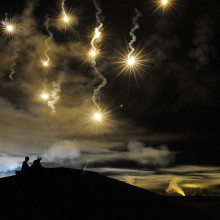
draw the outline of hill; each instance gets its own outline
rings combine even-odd
[[[17,219],[21,218],[36,219],[124,219],[143,219],[154,220],[167,218],[176,220],[191,219],[210,220],[215,218],[211,215],[198,209],[186,205],[182,202],[172,197],[161,196],[140,188],[106,177],[94,172],[86,172],[82,176],[82,171],[73,169],[63,168],[53,168],[51,169],[46,169],[41,174],[25,176],[20,175],[8,177],[0,179],[0,199],[1,215],[2,219]]]

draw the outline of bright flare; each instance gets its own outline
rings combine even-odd
[[[18,25],[16,25],[15,21],[14,23],[12,19],[10,22],[7,18],[5,21],[1,21],[1,23],[3,26],[3,31],[5,35],[10,37],[14,35],[19,35],[20,33],[20,31]]]
[[[129,66],[133,66],[135,63],[135,58],[136,57],[132,56],[128,58],[127,62]]]
[[[14,27],[11,25],[7,25],[6,27],[7,31],[12,32],[14,31]]]
[[[42,99],[47,100],[49,97],[50,96],[46,93],[42,93],[40,96]]]
[[[95,39],[98,39],[100,37],[101,33],[99,30],[99,28],[96,28],[95,31],[95,37],[94,35]]]
[[[49,63],[46,61],[44,61],[43,64],[44,67],[48,67]]]
[[[90,56],[93,57],[97,56],[96,55],[96,51],[95,50],[91,50],[90,52]]]
[[[68,23],[69,22],[69,18],[65,15],[63,19],[64,21],[64,22]]]
[[[168,3],[168,0],[162,0],[162,4],[165,5]]]
[[[102,119],[102,115],[99,113],[95,113],[94,116],[94,120],[98,122],[100,122]]]

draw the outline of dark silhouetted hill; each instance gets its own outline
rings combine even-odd
[[[86,172],[82,176],[82,171],[73,169],[61,168],[54,168],[52,169],[45,169],[43,173],[36,175],[25,176],[19,175],[0,179],[0,195],[1,219],[81,219],[133,219],[137,220],[141,219],[152,220],[162,219],[189,220],[207,220],[216,219],[211,214],[200,209],[187,206],[179,199],[177,200],[173,197],[160,196],[140,188],[132,186],[114,179],[106,177],[94,172]]]

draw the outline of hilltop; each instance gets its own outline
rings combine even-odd
[[[40,219],[104,219],[149,219],[147,220],[165,219],[165,218],[178,220],[189,219],[211,220],[215,218],[200,210],[184,205],[181,201],[171,197],[161,196],[140,188],[100,175],[99,173],[86,171],[83,176],[81,170],[70,169],[66,168],[53,168],[47,169],[41,174],[28,176],[17,175],[0,179],[0,203],[2,219],[17,219],[21,218]]]

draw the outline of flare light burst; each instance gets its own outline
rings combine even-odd
[[[44,67],[48,67],[49,65],[49,61],[42,61],[42,63]]]
[[[124,53],[125,54],[120,54],[120,57],[118,62],[116,63],[120,64],[119,68],[121,68],[121,72],[120,70],[119,74],[125,73],[124,72],[132,74],[134,74],[136,78],[136,74],[142,75],[141,74],[141,72],[145,71],[144,68],[144,66],[149,66],[145,64],[149,61],[146,59],[146,54],[142,55],[142,53],[143,49],[137,53],[133,53],[131,56],[130,52],[128,55]]]
[[[74,22],[75,20],[75,23],[77,19],[76,18],[72,13],[68,13],[68,14],[65,12],[66,13],[62,12],[61,13],[58,18],[58,27],[61,29],[68,29]]]
[[[8,36],[9,37],[15,36],[19,34],[18,26],[17,26],[15,22],[11,21],[10,21],[7,19],[4,20],[6,21],[1,21],[1,23],[3,27],[3,31],[4,35]]]
[[[86,130],[89,130],[96,135],[98,134],[102,134],[109,131],[109,129],[113,130],[112,129],[114,126],[115,122],[112,120],[111,119],[111,112],[105,107],[96,106],[92,106],[92,107],[88,109],[88,108],[85,109],[85,113],[86,113],[84,117],[85,122],[85,126],[84,126]]]
[[[166,6],[168,2],[168,0],[162,0],[161,3],[162,5]]]
[[[40,95],[41,99],[46,100],[50,99],[49,98],[49,95],[46,93],[44,92]]]
[[[131,66],[135,65],[135,63],[136,61],[134,56],[130,56],[130,58],[129,56],[127,62],[129,66]]]
[[[164,13],[167,11],[172,11],[172,10],[175,6],[175,2],[178,0],[157,0],[156,3],[156,7],[155,11],[162,11]]]
[[[105,124],[107,122],[108,118],[108,111],[107,113],[106,109],[102,109],[98,107],[99,108],[95,107],[97,108],[93,108],[90,112],[89,115],[90,113],[90,120],[89,118],[90,123],[92,123],[96,125],[101,125],[101,126]]]

